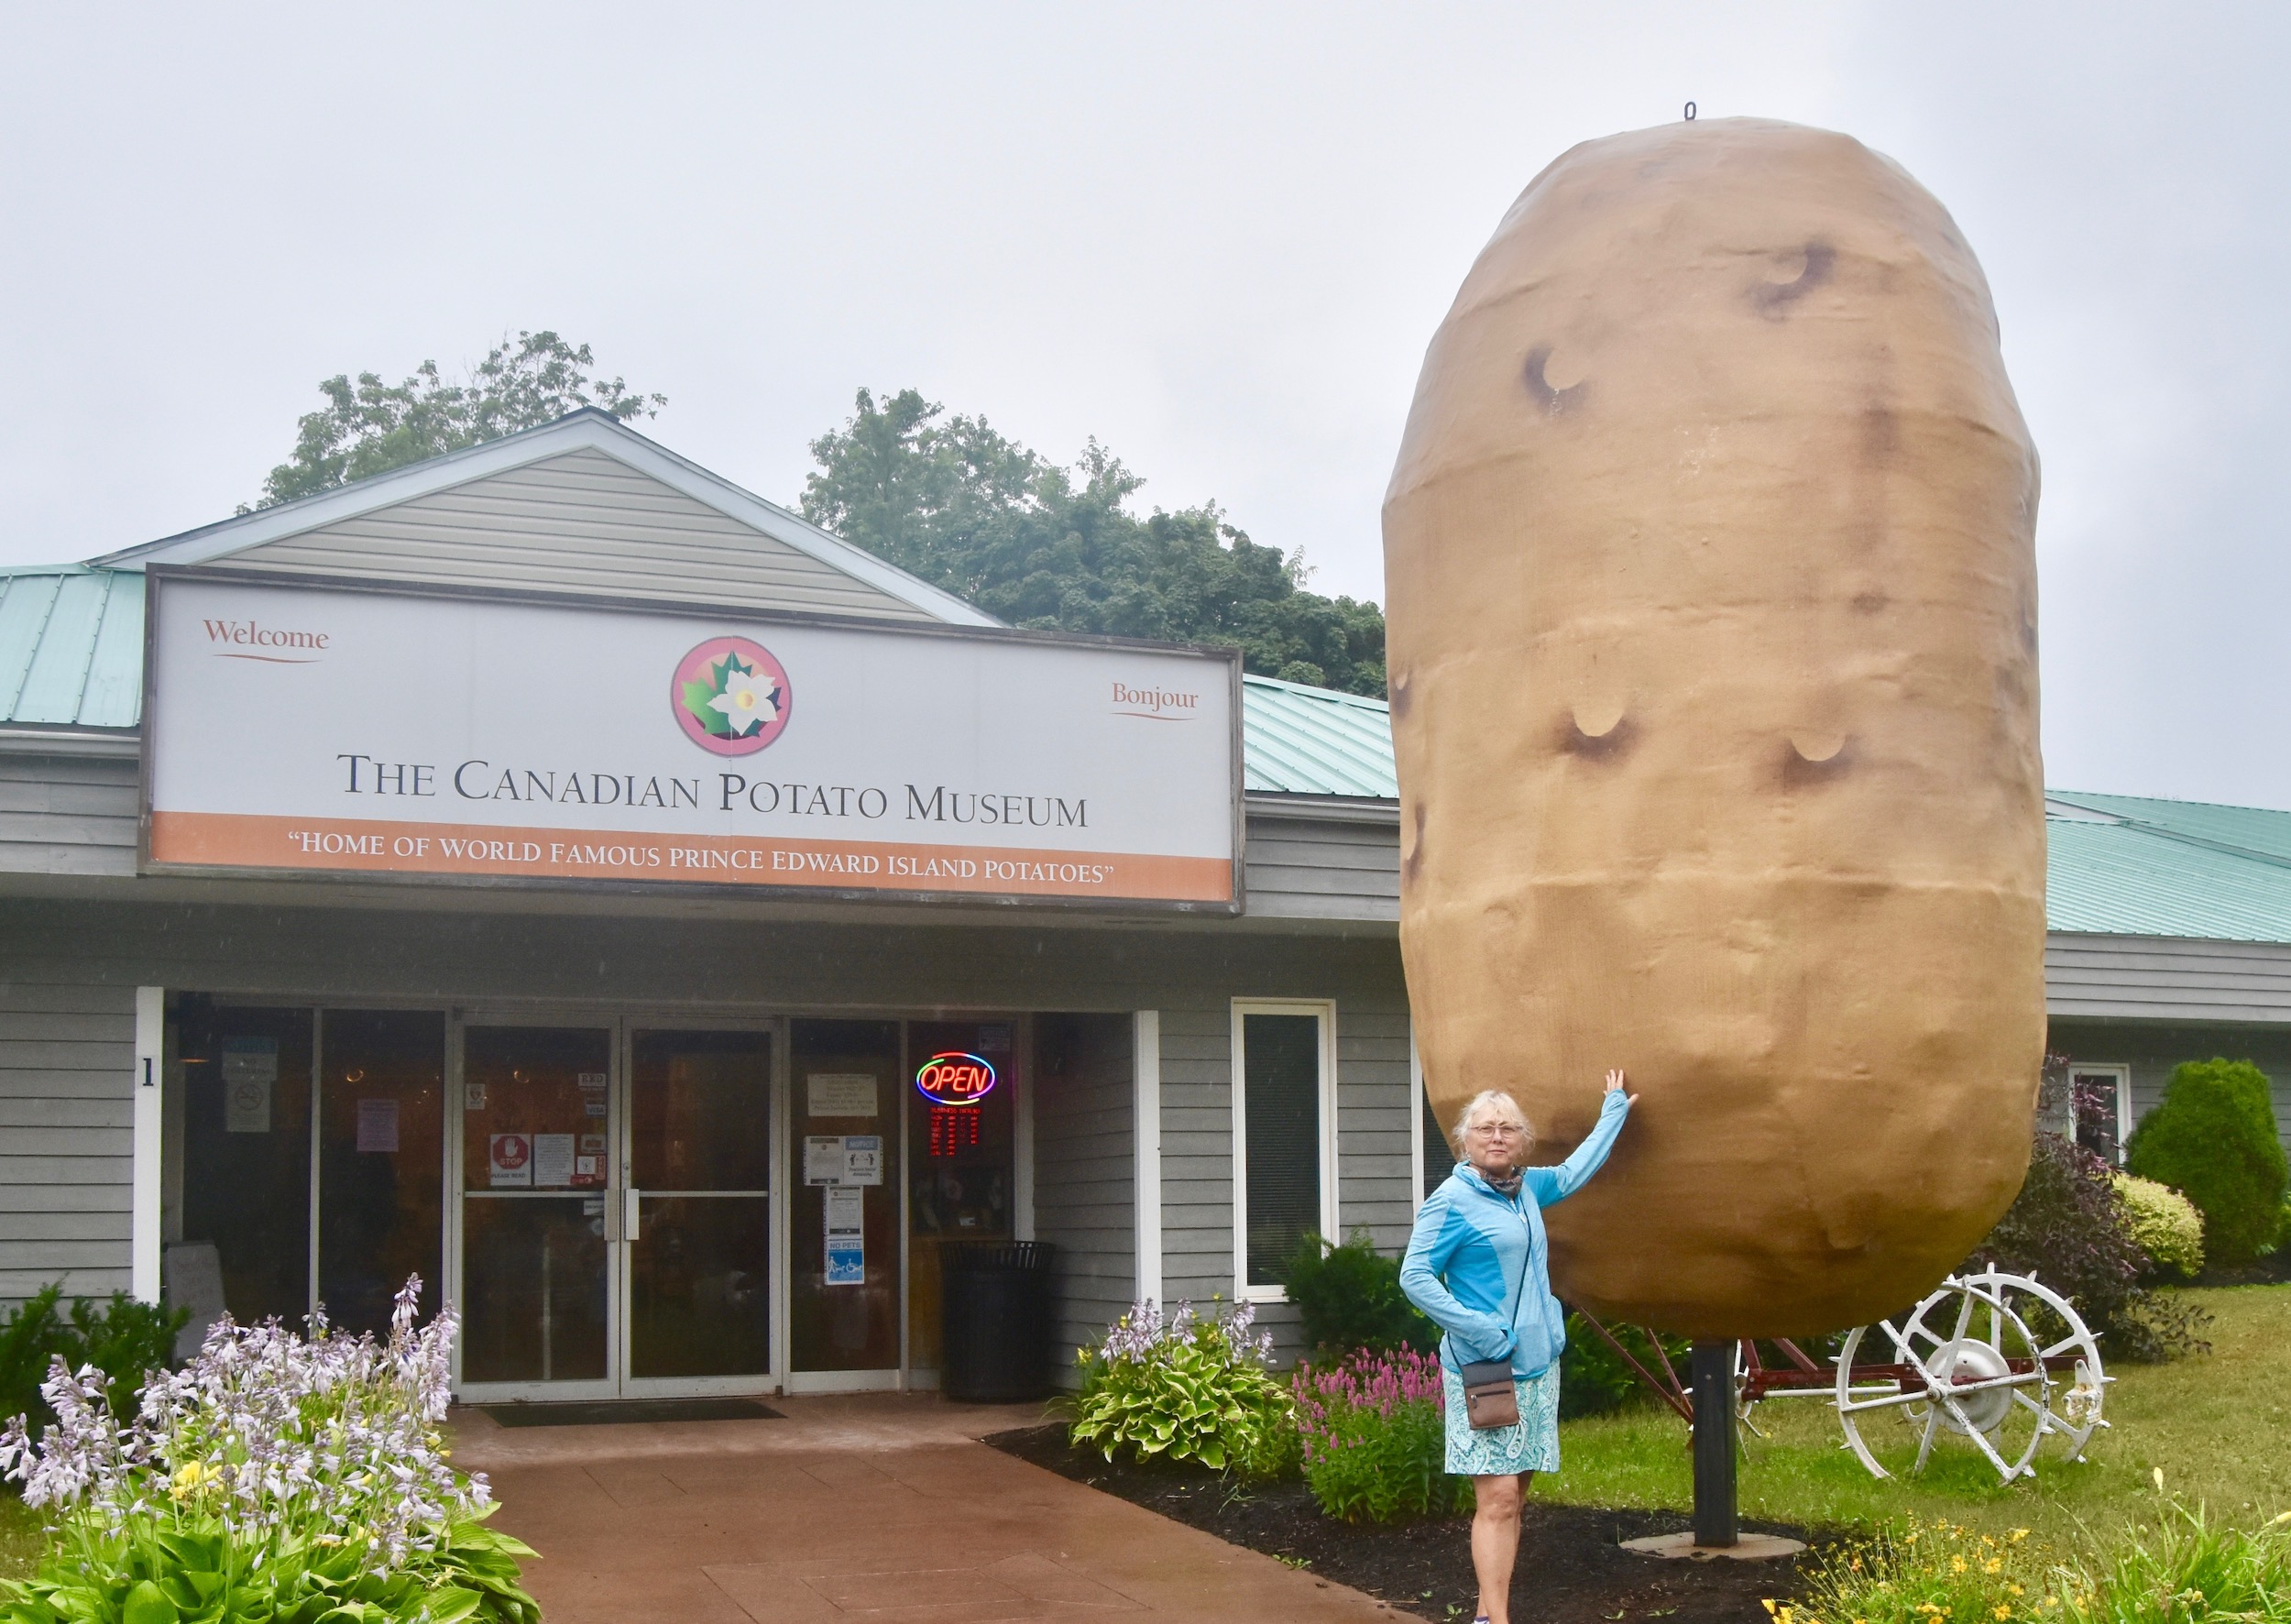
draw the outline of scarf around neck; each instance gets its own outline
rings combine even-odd
[[[1509,1175],[1499,1179],[1480,1170],[1480,1176],[1489,1188],[1507,1198],[1517,1196],[1524,1183],[1524,1168],[1515,1168]]]

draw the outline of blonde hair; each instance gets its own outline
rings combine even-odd
[[[1474,1117],[1489,1107],[1499,1108],[1518,1123],[1525,1134],[1520,1151],[1523,1156],[1536,1142],[1535,1127],[1508,1092],[1488,1088],[1476,1094],[1462,1108],[1449,1134],[1450,1143],[1458,1159],[1467,1159],[1464,1146],[1465,1134]]]

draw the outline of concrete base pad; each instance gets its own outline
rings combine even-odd
[[[1621,1542],[1623,1549],[1661,1558],[1686,1558],[1701,1561],[1722,1559],[1739,1561],[1770,1560],[1800,1554],[1808,1548],[1803,1542],[1773,1535],[1745,1532],[1735,1545],[1725,1547],[1697,1546],[1692,1531],[1667,1535],[1650,1536]]]

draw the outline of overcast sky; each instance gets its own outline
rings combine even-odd
[[[2291,392],[2291,6],[1935,5],[1183,5],[203,7],[95,8],[0,5],[0,565],[79,558],[212,521],[255,495],[328,374],[466,367],[508,330],[554,326],[670,406],[645,432],[760,494],[793,502],[816,434],[848,416],[854,389],[914,387],[1064,460],[1095,434],[1149,480],[1140,499],[1177,508],[1213,498],[1256,540],[1305,551],[1318,588],[1382,598],[1378,506],[1423,348],[1478,247],[1532,174],[1573,142],[1678,116],[1772,115],[1844,129],[1902,161],[1952,209],[1993,282],[2010,368],[2046,465],[2041,524],[2047,776],[2056,785],[2291,807],[2285,695],[2291,633],[2291,460],[2280,442]]]

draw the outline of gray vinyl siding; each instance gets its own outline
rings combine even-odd
[[[2187,1025],[2219,1023],[2291,1023],[2291,944],[2054,933],[2047,943],[2047,1005],[2055,1020],[2145,1020]]]
[[[2048,1048],[2076,1062],[2093,1065],[2121,1064],[2130,1067],[2134,1123],[2155,1106],[2173,1070],[2182,1062],[2219,1058],[2250,1060],[2269,1076],[2279,1135],[2291,1151],[2291,1029],[2180,1026],[2063,1020],[2055,1017],[2049,1027]]]
[[[1360,822],[1285,817],[1264,804],[1274,797],[1252,796],[1248,811],[1245,875],[1248,912],[1265,917],[1398,922],[1399,873],[1398,822]]]
[[[1234,997],[1331,999],[1338,1005],[1342,1223],[1366,1223],[1387,1245],[1404,1237],[1408,1209],[1406,1003],[1396,940],[1391,936],[1276,935],[1222,921],[1117,930],[1017,923],[1000,926],[823,925],[750,918],[444,913],[402,910],[74,902],[17,897],[0,906],[0,983],[37,982],[105,1015],[104,1047],[78,1046],[71,1065],[111,1069],[83,1097],[127,1101],[135,985],[248,997],[510,1009],[522,1003],[648,1009],[666,1014],[1161,1010],[1165,1295],[1201,1302],[1233,1295],[1230,1020]],[[1037,1104],[1036,1234],[1092,1257],[1097,1273],[1070,1300],[1061,1334],[1080,1340],[1125,1304],[1130,1289],[1127,1081],[1069,1101],[1044,1091]],[[124,1228],[104,1255],[124,1285],[127,1127],[86,1128],[103,1152],[71,1169],[100,1181]],[[27,1041],[0,1059],[0,1090],[31,1095],[60,1060]],[[1062,1188],[1058,1151],[1072,1151],[1102,1190]],[[1293,1327],[1293,1315],[1277,1306],[1263,1315],[1277,1330]],[[0,1247],[0,1268],[14,1268],[12,1245]]]
[[[1035,1082],[1036,1236],[1056,1245],[1056,1368],[1062,1379],[1070,1379],[1077,1347],[1096,1344],[1105,1329],[1135,1300],[1135,1052],[1132,1023],[1122,1022],[1116,1053],[1092,1054],[1069,1075],[1052,1076],[1037,1068]]]
[[[634,598],[711,602],[731,608],[784,609],[922,622],[934,618],[784,542],[757,531],[595,450],[582,450],[228,555],[231,567],[469,587],[570,592]]]
[[[1339,1214],[1345,1237],[1363,1228],[1379,1250],[1395,1256],[1406,1248],[1415,1208],[1411,1121],[1414,1097],[1409,1076],[1409,1015],[1404,1000],[1397,1005],[1382,1000],[1357,998],[1338,1007]]]
[[[1178,1007],[1165,1002],[1161,1013],[1162,1269],[1165,1299],[1206,1306],[1213,1296],[1231,1301],[1235,1293],[1231,1069],[1231,997],[1269,995],[1255,986],[1228,983],[1222,997],[1189,999]],[[1326,989],[1315,993],[1288,995],[1327,996]]]
[[[1332,951],[1321,974],[1302,978],[1251,979],[1234,988],[1235,998],[1332,998],[1337,1005],[1338,1227],[1344,1235],[1365,1227],[1379,1249],[1396,1255],[1405,1246],[1413,1214],[1409,1123],[1409,1015],[1395,950],[1382,975]],[[1205,1304],[1214,1296],[1232,1301],[1237,1288],[1233,1225],[1233,1177],[1232,1012],[1230,1000],[1207,1007],[1165,1009],[1162,1015],[1163,1274],[1167,1299]],[[1302,1349],[1299,1322],[1292,1307],[1277,1303],[1259,1305],[1257,1323],[1275,1332],[1282,1358],[1292,1358]]]
[[[132,756],[54,756],[0,752],[0,872],[55,874],[128,876],[134,874],[138,816],[138,762]]]
[[[45,964],[11,958],[0,970],[0,1301],[16,1301],[51,1281],[60,1281],[68,1295],[104,1296],[130,1285],[130,1208],[135,1017],[133,986],[93,985],[68,971],[60,976]]]

